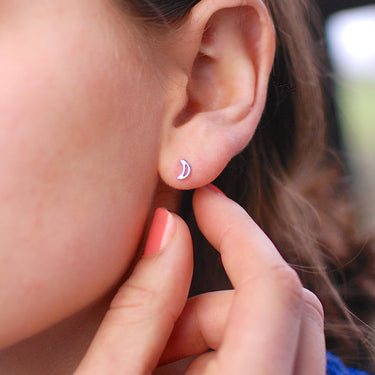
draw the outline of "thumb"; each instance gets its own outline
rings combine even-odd
[[[117,374],[150,374],[156,367],[176,321],[184,306],[187,298],[193,270],[193,256],[191,238],[187,226],[181,218],[163,209],[157,209],[151,227],[144,254],[130,277],[120,289],[114,299],[85,357],[74,375]]]

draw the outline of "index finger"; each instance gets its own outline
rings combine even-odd
[[[277,267],[285,262],[271,241],[253,220],[243,208],[216,190],[211,190],[209,186],[197,190],[194,195],[193,203],[196,220],[203,234],[215,249],[220,252],[225,269],[235,289],[243,283],[248,281],[249,275],[253,277],[260,272],[264,273],[264,268],[259,268],[260,263],[267,268]]]
[[[221,254],[224,266],[235,289],[235,295],[218,355],[216,373],[232,373],[271,374],[280,373],[284,375],[293,374],[299,336],[303,305],[303,297],[302,286],[296,273],[288,266],[272,243],[257,225],[239,205],[208,187],[197,190],[193,201],[197,222],[202,232],[211,243]]]

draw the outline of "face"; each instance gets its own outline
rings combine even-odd
[[[36,332],[66,317],[92,302],[115,285],[130,263],[136,251],[148,213],[157,180],[156,167],[161,109],[163,94],[152,65],[147,59],[133,21],[105,0],[36,0],[29,2],[18,0],[2,0],[0,8],[0,172],[0,346],[5,346]]]

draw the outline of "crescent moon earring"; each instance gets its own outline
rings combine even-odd
[[[182,171],[178,177],[176,178],[179,180],[184,180],[188,178],[190,176],[191,172],[191,167],[189,163],[185,160],[184,159],[180,160]]]

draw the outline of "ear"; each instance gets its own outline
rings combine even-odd
[[[173,88],[169,104],[170,110],[163,125],[163,135],[159,160],[159,175],[166,184],[178,189],[193,189],[207,184],[212,181],[220,174],[232,157],[241,151],[250,141],[260,120],[266,100],[269,76],[273,64],[275,45],[275,38],[273,24],[267,9],[262,0],[201,0],[193,9],[178,31],[172,54],[176,63],[176,75],[185,83]],[[186,179],[178,179],[185,166],[185,160],[191,165],[191,173]]]

